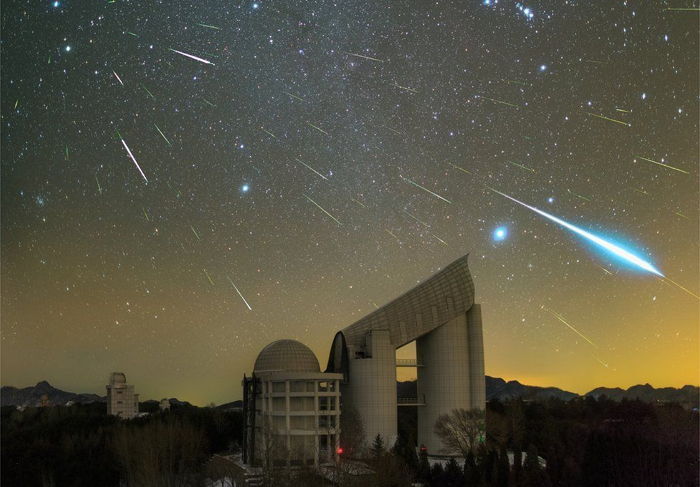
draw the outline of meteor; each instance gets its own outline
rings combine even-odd
[[[323,175],[305,163],[299,159],[297,158],[295,158],[295,160],[313,172],[320,177],[325,180],[328,180],[328,178]]]
[[[252,309],[248,302],[247,301],[243,296],[237,287],[231,279],[231,278],[227,276],[227,280],[228,279],[230,283],[241,298],[247,307],[248,309],[252,311]]]
[[[589,343],[596,348],[600,348],[594,342],[584,335],[574,327],[566,321],[562,315],[554,311],[549,309],[542,305],[540,308],[548,312],[574,332]]]
[[[337,223],[337,224],[342,226],[342,223],[338,220],[331,214],[323,208],[311,198],[304,194],[305,198],[317,207]]]
[[[518,108],[518,105],[517,105],[507,102],[500,100],[487,97],[482,95],[477,95],[481,98],[491,101],[495,103],[501,104],[512,107]]]
[[[510,196],[491,188],[488,189],[507,198],[535,212],[594,243],[624,260],[646,271],[663,278],[665,276],[657,269],[653,265],[628,251],[591,233],[558,218],[535,207],[526,204]]]
[[[635,156],[638,158],[651,163],[664,167],[680,172],[686,174],[690,174],[689,172],[669,165],[661,162],[656,161],[640,156]]]
[[[116,78],[120,83],[123,87],[124,85],[124,84],[121,79],[115,71],[113,69],[113,73]]]
[[[184,56],[203,63],[206,64],[214,65],[215,64],[205,59],[189,54],[170,48],[170,50]]]
[[[451,201],[437,194],[422,186],[408,178],[406,178],[402,176],[400,176],[403,180],[412,185],[427,192],[436,197],[450,204],[452,203]]]
[[[326,135],[330,135],[330,134],[319,127],[307,121],[307,124],[320,132]]]
[[[586,112],[587,114],[601,119],[619,124],[626,126],[631,127],[631,124],[628,123],[623,121],[618,120],[601,115],[596,114],[588,112]]]
[[[367,56],[359,54],[347,52],[344,52],[345,54],[356,57],[371,60],[377,62],[384,62],[384,61],[380,59]]]
[[[123,138],[120,138],[121,141],[129,156],[132,160],[136,166],[146,183],[148,183],[148,180],[145,175],[135,158],[127,145]]]
[[[158,126],[154,123],[155,128],[156,128],[159,133],[168,144],[169,145],[171,145],[171,143],[164,134]]]

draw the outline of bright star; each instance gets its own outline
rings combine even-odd
[[[508,234],[508,231],[506,227],[499,227],[494,230],[492,235],[494,240],[497,241],[501,241],[505,240]]]
[[[540,65],[539,69],[542,73],[543,72],[547,70],[547,66],[543,64],[544,65]]]
[[[65,47],[65,51],[68,52],[72,51],[71,50],[71,46],[69,45]]]
[[[253,9],[257,9],[259,8],[259,4],[257,3],[253,3],[252,6]]]
[[[554,197],[549,197],[547,200],[550,204],[554,202]]]
[[[53,4],[52,4],[54,8],[55,8],[60,6],[60,2],[58,1],[54,1]]]
[[[241,186],[241,190],[243,193],[247,193],[248,192],[250,188],[249,184],[246,183]]]

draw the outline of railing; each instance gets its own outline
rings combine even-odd
[[[425,399],[423,398],[419,399],[418,397],[397,397],[397,406],[425,406]]]
[[[419,364],[416,359],[396,359],[396,366],[399,367],[423,367],[423,364]]]

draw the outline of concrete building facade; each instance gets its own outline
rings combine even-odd
[[[138,415],[139,411],[138,396],[135,392],[134,385],[127,385],[125,374],[120,372],[113,372],[110,376],[109,384],[106,386],[107,392],[107,413],[125,419],[130,419]]]
[[[395,442],[397,431],[397,405],[395,350],[415,340],[418,396],[408,403],[418,407],[418,444],[427,447],[429,454],[452,453],[443,451],[440,439],[433,433],[434,424],[440,415],[449,413],[454,409],[485,409],[485,395],[483,339],[480,305],[474,303],[474,287],[467,263],[466,255],[414,288],[376,311],[338,332],[334,338],[326,371],[342,374],[341,392],[343,396],[343,407],[354,407],[362,419],[368,442],[379,433],[390,447]]]
[[[243,379],[244,395],[244,463],[251,465],[295,466],[310,465],[316,466],[332,460],[339,445],[340,425],[340,382],[342,374],[321,372],[318,360],[309,348],[295,340],[279,340],[268,345],[259,354],[255,362],[253,375]]]

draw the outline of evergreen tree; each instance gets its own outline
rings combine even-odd
[[[383,439],[381,434],[377,434],[373,441],[372,445],[370,449],[371,455],[375,458],[379,458],[385,454],[386,452]]]
[[[421,446],[419,456],[418,465],[418,469],[417,480],[425,485],[429,485],[431,482],[431,470],[430,465],[428,459],[427,450],[422,444]]]

